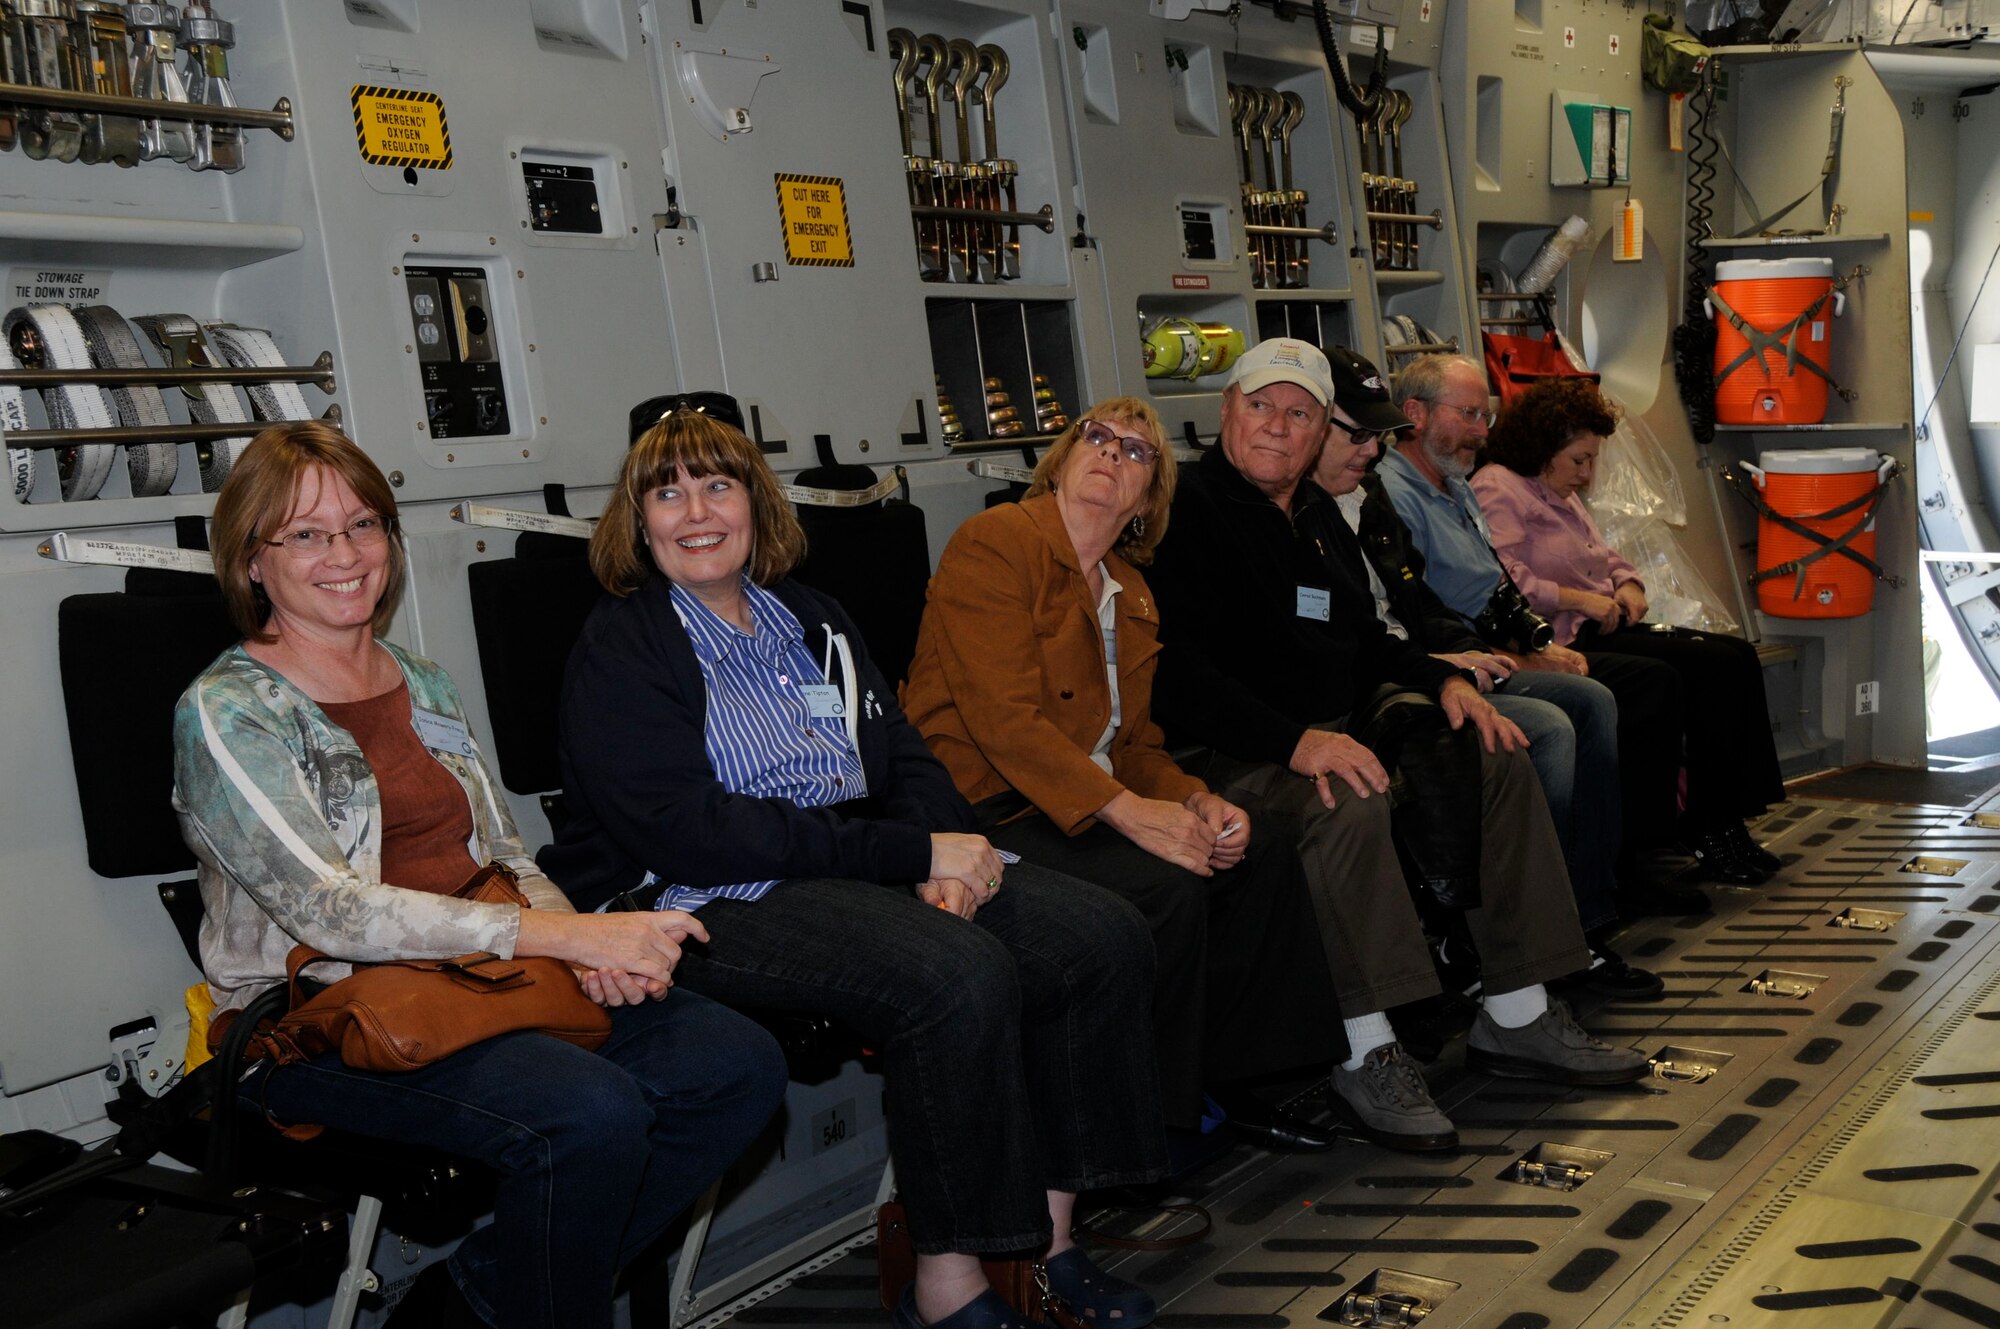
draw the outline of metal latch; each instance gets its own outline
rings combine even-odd
[[[1514,1179],[1521,1184],[1538,1186],[1566,1191],[1574,1190],[1594,1175],[1593,1171],[1578,1164],[1558,1161],[1541,1162],[1523,1160],[1516,1165]]]
[[[1831,926],[1857,930],[1888,931],[1892,925],[1904,917],[1901,912],[1861,908],[1849,908],[1843,910],[1829,921]]]
[[[1658,1060],[1651,1063],[1651,1073],[1654,1078],[1675,1082],[1696,1084],[1704,1082],[1716,1074],[1716,1067],[1692,1063],[1677,1063],[1672,1060]]]
[[[1783,978],[1760,979],[1752,979],[1749,985],[1750,991],[1762,995],[1803,1000],[1811,994],[1812,988],[1793,979]]]
[[[1339,1302],[1337,1324],[1348,1326],[1364,1326],[1370,1329],[1392,1329],[1396,1327],[1414,1325],[1429,1315],[1432,1308],[1424,1299],[1411,1295],[1391,1292],[1377,1293],[1357,1291],[1349,1294]]]

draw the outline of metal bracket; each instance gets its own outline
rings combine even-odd
[[[1513,1178],[1517,1183],[1565,1191],[1574,1190],[1592,1177],[1595,1172],[1574,1163],[1522,1161],[1516,1165]]]
[[[1357,1291],[1349,1294],[1338,1303],[1336,1324],[1347,1326],[1362,1326],[1368,1329],[1395,1329],[1416,1324],[1431,1314],[1432,1306],[1422,1298],[1402,1293],[1374,1293]]]

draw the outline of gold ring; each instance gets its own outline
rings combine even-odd
[[[997,890],[999,879],[998,877],[988,878],[985,884],[989,890]]]

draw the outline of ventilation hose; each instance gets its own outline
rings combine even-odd
[[[1387,72],[1387,48],[1385,42],[1378,41],[1373,65],[1366,93],[1357,93],[1348,71],[1346,59],[1339,49],[1326,0],[1315,0],[1313,10],[1318,36],[1334,82],[1336,94],[1342,105],[1358,120],[1365,120],[1375,114],[1386,86]]]
[[[1713,60],[1689,100],[1687,222],[1684,266],[1687,275],[1683,319],[1672,336],[1676,379],[1694,440],[1706,448],[1715,436],[1715,395],[1714,358],[1717,335],[1714,323],[1704,309],[1710,274],[1710,251],[1700,242],[1712,235],[1716,140],[1707,130],[1714,103]]]

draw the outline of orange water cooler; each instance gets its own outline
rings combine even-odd
[[[1834,541],[1865,522],[1846,547],[1873,561],[1877,536],[1865,502],[1889,477],[1897,463],[1869,447],[1762,452],[1757,466],[1743,465],[1770,510]],[[1803,578],[1788,569],[1757,582],[1758,608],[1767,615],[1788,618],[1830,619],[1860,616],[1872,608],[1876,578],[1869,569],[1837,552],[1819,557],[1803,569]],[[1787,529],[1767,514],[1759,518],[1757,565],[1760,573],[1781,568],[1826,546]],[[1832,516],[1826,515],[1854,502],[1855,510]]]
[[[1826,415],[1831,321],[1844,307],[1844,294],[1833,290],[1833,261],[1829,258],[1799,257],[1773,260],[1731,260],[1716,265],[1715,299],[1707,304],[1717,323],[1715,417],[1723,424],[1795,425],[1821,423]],[[1744,326],[1739,327],[1728,313],[1733,310]]]

